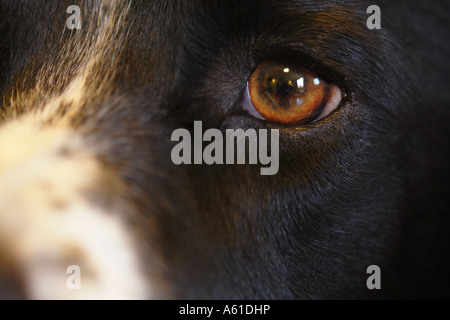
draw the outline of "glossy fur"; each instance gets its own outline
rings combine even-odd
[[[243,1],[118,1],[113,5],[100,5],[99,1],[0,0],[0,87],[1,93],[0,120],[3,126],[52,105],[52,113],[35,119],[43,129],[59,124],[85,139],[84,146],[102,167],[98,189],[90,189],[88,201],[108,212],[116,210],[136,244],[135,249],[153,298],[325,299],[330,298],[427,298],[450,297],[450,234],[448,156],[449,119],[449,4],[445,1],[378,1],[382,14],[381,30],[368,30],[366,9],[372,1],[247,0]],[[246,82],[257,65],[268,58],[300,62],[340,86],[346,95],[343,105],[326,119],[300,126],[280,126],[252,118],[239,108]],[[194,120],[203,120],[203,128],[278,128],[280,132],[280,170],[276,176],[259,176],[259,165],[173,165],[170,159],[172,130],[184,127],[192,130]],[[0,298],[30,298],[14,253],[0,243]],[[83,9],[82,30],[66,30],[66,8],[74,3]],[[382,290],[366,289],[366,267],[376,264],[382,270]],[[83,76],[82,94],[73,99],[60,98],[79,75]],[[81,257],[69,255],[68,264],[84,264]]]

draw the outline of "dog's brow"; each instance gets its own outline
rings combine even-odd
[[[390,54],[394,60],[396,51],[392,42],[386,41],[387,37],[385,30],[370,31],[366,25],[367,18],[366,7],[362,5],[352,7],[337,3],[312,3],[308,1],[252,2],[239,3],[232,1],[225,6],[215,2],[208,3],[207,9],[201,7],[191,8],[191,19],[186,22],[185,41],[190,44],[185,51],[185,65],[196,65],[197,69],[190,76],[204,77],[211,72],[219,57],[233,56],[228,65],[239,63],[240,68],[254,69],[262,60],[285,54],[298,59],[308,58],[316,63],[346,79],[359,78],[369,81],[367,73],[384,74],[380,68],[386,55]]]

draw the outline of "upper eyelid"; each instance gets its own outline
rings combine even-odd
[[[273,45],[262,48],[255,48],[258,50],[252,56],[251,66],[248,73],[248,80],[259,64],[264,61],[269,60],[275,60],[290,63],[295,63],[300,65],[315,72],[324,79],[331,81],[341,86],[348,86],[344,83],[349,81],[346,70],[340,70],[332,63],[324,61],[305,48],[298,48],[298,46],[284,43],[284,45],[278,46],[273,46]]]
[[[260,63],[266,60],[277,60],[288,63],[293,63],[298,64],[316,73],[320,77],[331,83],[333,83],[341,89],[342,93],[342,100],[349,98],[351,95],[351,83],[347,77],[333,68],[311,57],[303,52],[296,50],[292,50],[285,48],[276,48],[268,47],[263,54],[259,55],[258,59],[254,59],[250,70],[245,81],[247,82]]]

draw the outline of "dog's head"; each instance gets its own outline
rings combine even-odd
[[[0,1],[0,85],[2,100],[0,116],[0,297],[45,298],[283,298],[428,297],[448,294],[449,240],[447,146],[449,111],[447,5],[436,3],[432,9],[417,1],[377,1],[381,11],[381,29],[368,29],[368,1],[129,1]],[[227,164],[225,154],[213,164],[205,163],[206,147],[216,141],[210,159],[238,148],[226,148],[226,131],[255,129],[260,161],[262,149],[277,157],[277,168],[268,175],[261,175],[261,165],[246,163]],[[378,265],[382,275],[382,290],[369,290],[366,282],[369,265]],[[174,149],[181,148],[173,134],[179,130],[193,139],[180,151],[181,164],[173,160]],[[71,4],[80,7],[78,28],[70,29],[67,20],[77,11],[66,11]],[[81,288],[73,287],[72,276],[81,270]],[[263,139],[260,132],[277,134]],[[202,135],[212,128],[209,140]]]

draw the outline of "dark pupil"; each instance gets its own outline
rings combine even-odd
[[[278,82],[277,83],[277,94],[283,97],[288,95],[293,91],[296,89],[294,87],[291,82],[291,84],[286,80],[282,80]]]
[[[296,82],[292,80],[285,79],[276,77],[269,77],[268,82],[266,85],[267,90],[273,95],[277,95],[282,98],[291,95],[297,88]]]

